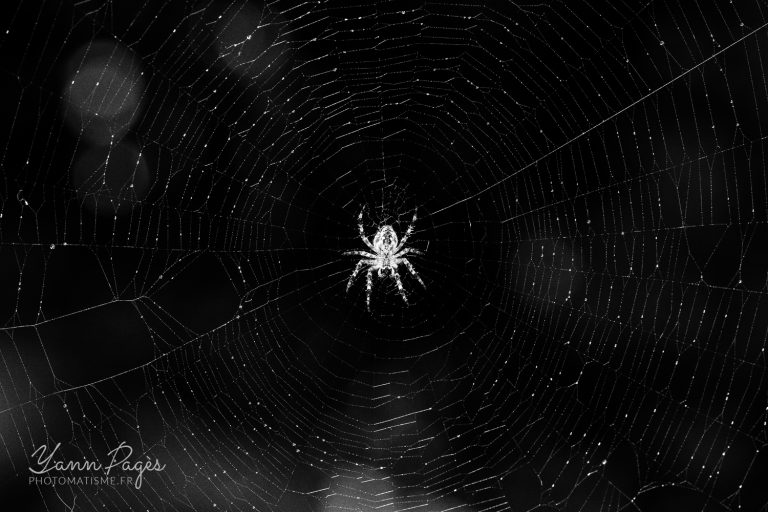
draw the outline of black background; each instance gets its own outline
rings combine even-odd
[[[0,377],[0,496],[16,510],[62,509],[76,500],[76,510],[315,510],[339,507],[434,510],[766,510],[766,446],[767,218],[763,122],[766,105],[764,6],[747,0],[733,3],[561,2],[521,3],[337,2],[252,4],[95,2],[22,2],[3,14],[0,260],[2,330]],[[75,178],[78,158],[95,146],[66,118],[64,93],[78,49],[94,39],[128,49],[144,71],[141,107],[121,141],[141,149],[150,176],[142,198],[128,195],[106,165],[107,188],[94,189]],[[38,445],[60,443],[68,458],[99,458],[122,440],[169,467],[141,487],[38,487],[27,485],[29,456]],[[427,288],[404,276],[412,304],[405,308],[390,279],[375,281],[372,312],[366,312],[363,277],[345,294],[355,260],[340,253],[364,247],[357,236],[357,215],[364,206],[367,235],[387,222],[401,235],[418,212],[411,244],[427,252],[412,259]],[[217,53],[217,44],[237,42],[246,32],[221,32],[219,20],[261,13],[267,23],[236,67]],[[122,151],[101,148],[97,160]]]

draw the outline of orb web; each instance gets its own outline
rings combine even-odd
[[[90,0],[67,5],[45,0],[5,7],[2,69],[4,119],[2,137],[0,355],[0,475],[4,495],[39,507],[84,510],[666,510],[759,510],[766,506],[766,363],[768,183],[764,163],[768,19],[761,2],[588,2],[457,4],[446,2],[200,2],[136,3]],[[339,254],[360,248],[356,215],[366,206],[366,234],[387,223],[403,234],[416,208],[420,214],[410,242],[427,254],[412,259],[426,287],[408,286],[410,305],[404,305],[392,280],[376,283],[372,312],[365,310],[364,287],[344,288],[355,263]],[[101,459],[122,440],[167,469],[146,475],[142,487],[27,484],[34,448],[59,443],[68,459]]]

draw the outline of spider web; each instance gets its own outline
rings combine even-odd
[[[8,5],[2,28],[3,133],[1,139],[0,275],[0,436],[2,501],[19,510],[472,510],[766,510],[768,392],[765,349],[768,326],[768,182],[765,170],[768,16],[761,2],[576,1],[539,3],[349,2],[44,2]],[[145,474],[143,486],[29,484],[34,449],[61,443],[62,458],[100,460],[123,440],[139,459],[159,459],[166,470]],[[364,206],[366,234],[387,223],[401,236],[418,210],[410,245],[426,252],[410,258],[427,289],[401,271],[411,304],[405,308],[391,279],[375,279],[370,314],[361,282],[344,292],[355,261],[341,253],[362,248],[356,217]]]

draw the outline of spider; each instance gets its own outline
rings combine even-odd
[[[412,248],[403,248],[412,232],[417,216],[415,211],[412,220],[403,237],[398,242],[398,237],[393,227],[389,224],[380,226],[375,234],[372,242],[366,237],[363,226],[363,208],[358,216],[358,225],[359,235],[365,245],[369,248],[371,252],[358,250],[344,251],[344,255],[362,256],[349,279],[346,287],[347,293],[356,278],[364,266],[368,267],[366,275],[366,307],[370,312],[370,302],[373,285],[372,276],[376,270],[379,278],[384,277],[386,273],[394,278],[399,292],[407,305],[408,301],[398,270],[398,265],[403,264],[424,288],[424,283],[412,265],[404,255],[408,254],[423,255],[423,251]]]

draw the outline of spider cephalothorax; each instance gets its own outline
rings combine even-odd
[[[370,311],[370,301],[372,290],[372,282],[374,271],[380,278],[388,275],[394,277],[400,295],[407,304],[407,297],[398,270],[398,265],[403,264],[423,287],[424,284],[412,265],[404,255],[409,254],[423,255],[423,252],[413,248],[404,248],[405,243],[411,234],[417,217],[415,211],[413,218],[402,239],[398,240],[398,236],[391,225],[383,225],[378,228],[372,242],[366,237],[363,226],[363,209],[358,217],[358,228],[360,238],[371,251],[345,251],[344,255],[362,256],[349,279],[347,285],[347,292],[363,267],[367,265],[368,269],[366,275],[366,306]]]

